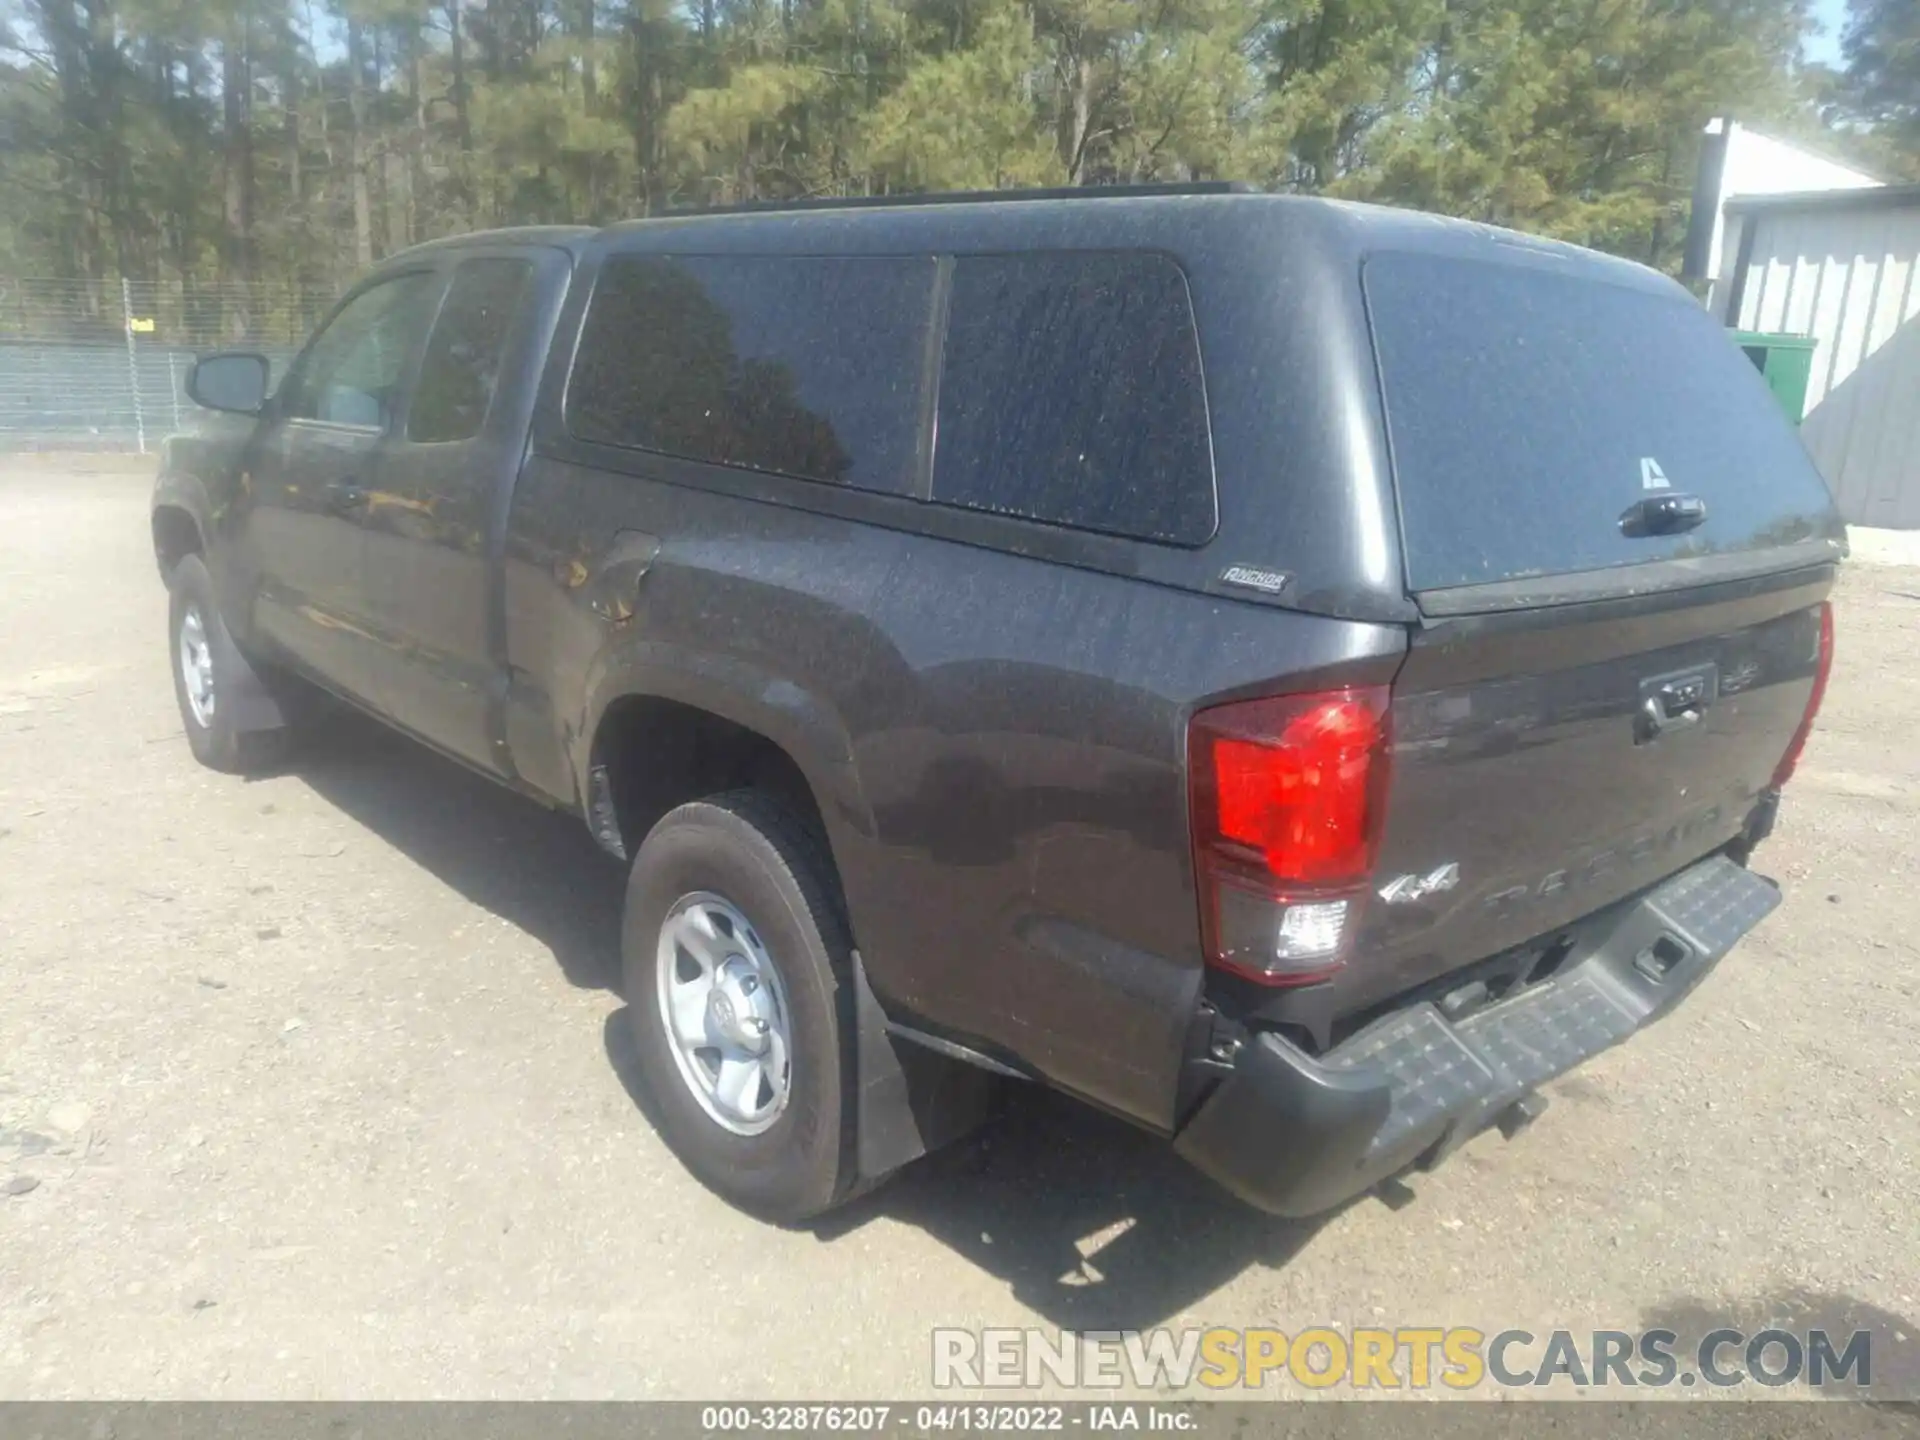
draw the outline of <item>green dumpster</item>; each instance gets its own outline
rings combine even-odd
[[[1803,418],[1814,352],[1817,342],[1816,337],[1734,331],[1731,337],[1762,374],[1776,398],[1795,424]]]

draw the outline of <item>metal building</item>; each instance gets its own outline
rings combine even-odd
[[[1708,302],[1711,311],[1732,329],[1815,337],[1802,428],[1803,437],[1850,525],[1920,529],[1920,186],[1882,186],[1779,195],[1736,195],[1725,201],[1726,238]]]

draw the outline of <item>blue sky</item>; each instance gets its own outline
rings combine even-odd
[[[1847,0],[1814,0],[1813,14],[1826,33],[1808,39],[1802,49],[1808,60],[1837,65],[1840,60],[1840,37],[1846,19]]]

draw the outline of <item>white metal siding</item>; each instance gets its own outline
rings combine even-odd
[[[1744,330],[1816,336],[1802,435],[1850,524],[1920,529],[1920,202],[1910,206],[1751,213],[1742,218],[1755,232],[1739,313],[1728,320]]]
[[[1718,116],[1706,124],[1706,135],[1726,135],[1717,191],[1713,196],[1713,231],[1706,260],[1705,275],[1723,278],[1731,267],[1729,256],[1736,252],[1738,216],[1728,214],[1724,202],[1733,197],[1827,191],[1875,187],[1883,183],[1869,175],[1785,141],[1774,139],[1733,121]]]

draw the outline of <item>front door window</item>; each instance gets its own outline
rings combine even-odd
[[[407,354],[426,322],[433,291],[433,275],[420,272],[401,275],[365,290],[349,302],[313,341],[294,379],[282,413],[288,417],[385,432],[399,403],[402,376]]]

